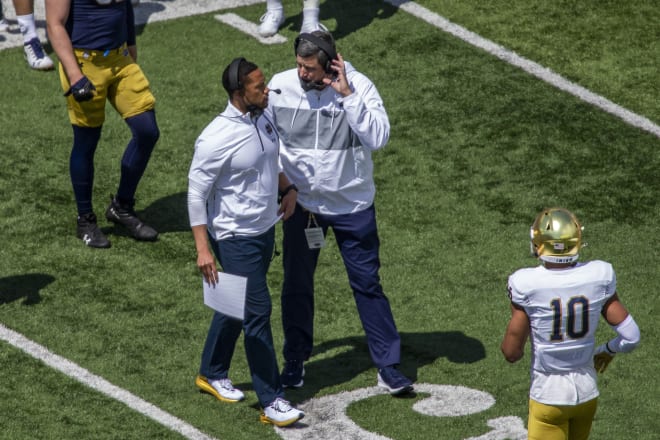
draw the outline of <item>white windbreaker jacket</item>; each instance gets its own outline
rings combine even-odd
[[[300,84],[296,68],[274,75],[268,87],[281,90],[281,94],[272,93],[269,97],[269,103],[280,138],[280,159],[282,168],[289,180],[298,187],[297,202],[311,212],[332,215],[352,213],[366,209],[373,204],[375,193],[371,152],[384,147],[389,139],[390,125],[382,100],[374,84],[365,76],[346,63],[346,74],[353,93],[344,98],[329,87],[319,90],[305,91]]]
[[[277,157],[279,145],[276,131],[271,123],[272,117],[268,111],[255,119],[243,114],[229,102],[227,108],[206,127],[196,141],[194,153],[189,172],[188,203],[190,226],[206,224],[211,235],[217,240],[237,235],[252,236],[264,233],[279,221],[277,197],[279,166]]]

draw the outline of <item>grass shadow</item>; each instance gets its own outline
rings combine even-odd
[[[157,200],[143,210],[138,212],[139,215],[142,220],[156,229],[159,233],[178,232],[185,232],[190,230],[190,226],[188,221],[187,200],[187,192],[182,192],[170,195]]]
[[[383,20],[389,18],[397,12],[398,8],[384,2],[373,0],[357,2],[353,0],[335,0],[331,1],[327,1],[320,5],[319,20],[321,23],[333,19],[336,21],[336,29],[332,30],[333,37],[338,40],[350,34],[368,26],[375,20]],[[301,6],[296,15],[288,15],[285,9],[286,18],[282,26],[293,31],[299,32],[302,25],[303,18]]]
[[[300,389],[287,389],[287,395],[295,401],[303,401],[313,397],[323,388],[334,386],[349,381],[356,376],[374,367],[371,360],[364,336],[353,336],[325,342],[314,347],[312,358],[305,365],[305,378],[304,386]],[[452,363],[473,363],[485,358],[485,348],[481,342],[458,331],[450,332],[401,333],[402,347],[402,363],[399,367],[404,374],[413,380],[417,381],[417,371],[420,367],[431,363],[440,358],[445,358]],[[323,355],[337,350],[337,354]]]
[[[2,278],[0,278],[0,305],[10,303],[23,298],[23,305],[33,305],[38,303],[42,300],[38,292],[56,279],[52,276],[47,274],[37,273],[33,274],[16,275]]]

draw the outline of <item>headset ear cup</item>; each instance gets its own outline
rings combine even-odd
[[[239,76],[239,70],[241,62],[246,61],[244,57],[240,57],[234,59],[231,63],[229,69],[228,75],[230,90],[240,90],[242,87]]]
[[[297,56],[297,49],[301,40],[300,35],[296,37],[294,41],[294,56]]]

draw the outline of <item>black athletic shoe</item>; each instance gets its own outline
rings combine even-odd
[[[281,383],[284,388],[299,388],[303,386],[304,382],[303,378],[305,373],[303,361],[299,360],[289,360],[285,362],[281,375]]]
[[[378,370],[377,381],[379,387],[385,389],[392,395],[400,395],[410,393],[414,390],[412,381],[404,375],[393,366],[389,366]]]
[[[88,213],[77,217],[77,237],[83,240],[86,246],[97,248],[107,248],[111,247],[111,243],[105,236],[102,231],[98,228],[96,215],[93,213]]]
[[[113,196],[111,202],[105,213],[107,220],[117,224],[123,225],[130,233],[133,238],[143,241],[155,241],[158,236],[158,232],[151,227],[142,222],[137,216],[133,208],[134,203],[128,204],[122,204]]]

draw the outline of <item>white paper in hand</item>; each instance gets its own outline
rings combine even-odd
[[[244,319],[244,313],[246,292],[247,278],[222,272],[218,272],[215,287],[208,283],[203,279],[204,304],[213,309],[226,315],[242,320]]]

